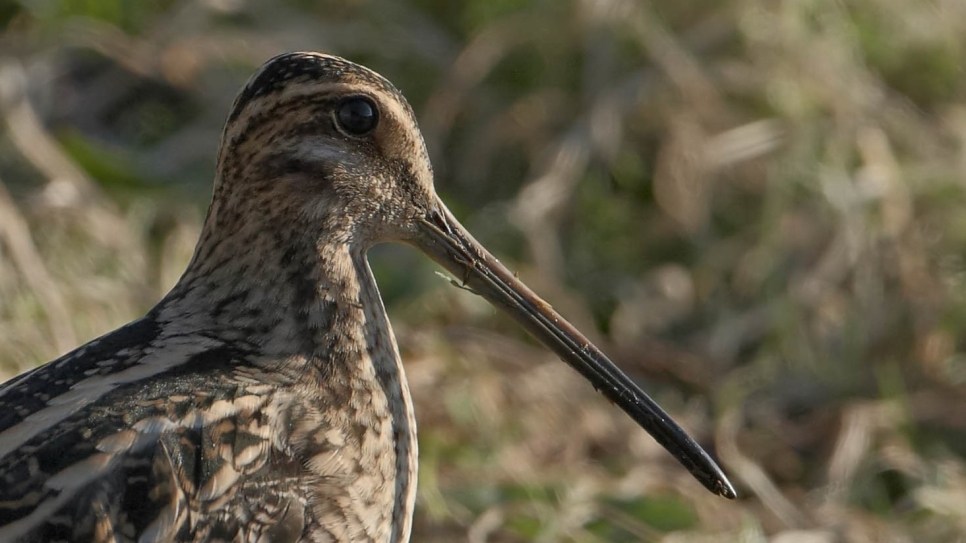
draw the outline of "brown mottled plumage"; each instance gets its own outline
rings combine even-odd
[[[392,331],[364,254],[373,243],[396,241],[417,246],[544,341],[659,440],[712,491],[732,498],[735,492],[710,458],[589,342],[517,280],[463,230],[434,193],[431,166],[410,106],[390,83],[372,71],[336,57],[297,52],[272,59],[249,81],[232,108],[222,140],[212,203],[192,262],[175,288],[144,317],[0,386],[0,542],[96,541],[101,542],[405,542],[409,539],[415,492],[417,448],[412,403]]]

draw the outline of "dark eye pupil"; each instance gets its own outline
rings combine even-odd
[[[362,135],[367,133],[375,127],[378,121],[378,114],[374,104],[368,98],[356,97],[354,98],[349,98],[340,105],[337,114],[338,122],[345,131],[354,135]]]

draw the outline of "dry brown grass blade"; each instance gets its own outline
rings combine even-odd
[[[776,516],[786,527],[795,529],[809,527],[814,524],[805,513],[786,497],[764,469],[750,457],[742,453],[737,443],[737,436],[742,424],[741,408],[731,408],[722,415],[718,421],[716,434],[717,450],[724,466],[746,487],[758,498],[762,506]]]
[[[26,76],[23,68],[17,61],[10,59],[0,59],[0,111],[8,129],[7,133],[17,150],[48,180],[41,194],[41,203],[53,208],[72,209],[80,213],[85,223],[85,231],[93,235],[103,244],[127,250],[132,254],[137,252],[139,241],[134,238],[126,222],[110,201],[103,196],[99,188],[88,176],[85,171],[72,160],[45,127],[26,97]]]
[[[71,313],[57,282],[52,279],[31,237],[29,223],[20,212],[0,178],[0,238],[8,249],[12,260],[21,274],[24,280],[35,295],[43,308],[50,329],[52,341],[59,353],[64,353],[74,348],[78,341],[71,324]]]

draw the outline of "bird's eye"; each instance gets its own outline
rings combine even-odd
[[[345,99],[338,107],[336,111],[336,120],[340,128],[349,135],[356,136],[362,136],[372,131],[377,125],[379,118],[378,110],[372,100],[366,97],[357,96]]]

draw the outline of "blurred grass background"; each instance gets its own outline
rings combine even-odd
[[[191,254],[208,199],[219,133],[234,95],[259,64],[280,51],[313,50],[335,53],[372,67],[396,83],[414,105],[433,157],[439,192],[471,231],[604,349],[718,457],[739,488],[741,499],[732,503],[708,494],[644,433],[550,354],[480,300],[445,283],[428,260],[406,248],[378,247],[371,255],[407,365],[420,423],[421,470],[415,542],[966,541],[966,184],[966,3],[959,0],[473,0],[341,0],[0,0],[0,378],[5,379],[141,315],[176,281]]]

